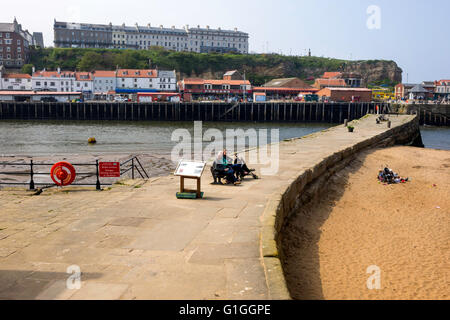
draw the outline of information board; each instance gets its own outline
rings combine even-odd
[[[176,176],[183,176],[190,177],[199,178],[201,177],[203,172],[206,165],[206,163],[204,162],[198,162],[181,160],[178,165],[174,174]]]
[[[121,176],[120,169],[120,163],[118,162],[100,162],[99,165],[99,176],[102,177],[119,177]]]

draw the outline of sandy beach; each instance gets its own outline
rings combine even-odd
[[[337,174],[330,183],[329,191],[322,197],[318,204],[303,209],[289,227],[292,233],[285,241],[295,248],[286,267],[286,275],[289,280],[291,293],[295,299],[448,299],[450,295],[449,283],[450,265],[450,152],[406,147],[395,147],[363,153],[344,170]],[[378,172],[385,164],[402,176],[408,177],[412,180],[406,184],[386,185],[376,180]],[[369,290],[366,283],[371,274],[366,273],[368,266],[379,266],[381,285],[380,290]]]

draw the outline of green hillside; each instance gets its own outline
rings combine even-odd
[[[188,52],[178,52],[168,51],[158,47],[154,47],[150,50],[80,49],[74,48],[67,49],[57,48],[31,49],[31,63],[38,70],[45,68],[49,70],[54,70],[59,67],[63,70],[91,71],[96,70],[115,70],[116,67],[133,69],[148,68],[150,62],[152,68],[157,67],[161,69],[177,70],[181,77],[201,77],[205,76],[220,77],[225,71],[236,69],[241,71],[245,70],[248,78],[253,84],[258,85],[277,77],[299,77],[305,79],[309,77],[318,77],[325,71],[337,71],[347,69],[349,62],[344,60],[314,57],[285,56],[274,54],[252,54],[248,55],[236,54],[208,54]],[[370,61],[371,65],[379,61]],[[24,69],[29,72],[30,67]]]

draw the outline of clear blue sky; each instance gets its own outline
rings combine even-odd
[[[46,45],[53,45],[53,20],[76,22],[126,24],[131,26],[135,23],[181,27],[185,24],[227,28],[231,29],[235,27],[250,34],[250,52],[274,52],[299,55],[305,54],[305,49],[311,48],[312,55],[350,59],[388,59],[396,61],[404,71],[404,82],[409,73],[409,82],[416,82],[450,78],[450,45],[447,20],[450,12],[450,1],[446,0],[322,0],[318,1],[304,0],[176,0],[169,1],[155,0],[80,0],[76,1],[25,0],[18,2],[5,2],[0,13],[0,22],[12,21],[15,15],[19,22],[31,31],[43,31]],[[367,28],[366,22],[369,17],[365,10],[371,5],[377,5],[381,10],[381,29],[372,30]]]

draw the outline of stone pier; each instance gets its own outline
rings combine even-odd
[[[284,252],[279,246],[283,226],[293,211],[318,193],[329,176],[341,168],[363,149],[401,144],[421,144],[417,118],[413,116],[392,116],[390,130],[385,122],[377,126],[373,115],[352,122],[356,132],[350,133],[343,125],[301,138],[280,142],[279,174],[272,176],[264,176],[259,180],[246,180],[242,186],[225,186],[211,185],[212,179],[207,168],[202,179],[205,198],[201,200],[176,200],[175,195],[179,187],[179,179],[171,176],[152,179],[148,182],[136,181],[131,184],[115,185],[112,189],[99,192],[88,189],[47,190],[37,197],[24,190],[0,191],[0,299],[290,299],[280,263]],[[81,288],[73,288],[66,285],[73,282],[75,270],[81,270]]]

